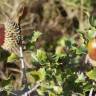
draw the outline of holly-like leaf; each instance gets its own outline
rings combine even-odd
[[[86,75],[90,78],[88,79],[96,80],[96,69],[93,69],[93,70],[86,72]]]
[[[54,86],[53,89],[57,94],[61,94],[62,92],[62,87],[58,86]]]
[[[78,77],[75,82],[77,83],[84,82],[85,81],[85,77],[83,73],[79,74],[78,73]]]
[[[8,62],[13,62],[20,57],[17,57],[17,55],[13,53],[8,57],[8,61],[7,59]]]
[[[38,60],[42,62],[46,62],[47,58],[46,52],[42,49],[38,49],[37,52],[37,56]]]
[[[36,42],[39,37],[40,37],[41,33],[42,32],[36,31],[34,31],[34,33],[32,37],[31,43]]]
[[[38,73],[40,80],[44,80],[45,79],[46,71],[45,73],[45,68],[40,68],[38,71]]]
[[[31,74],[36,80],[44,80],[45,79],[46,71],[45,73],[45,68],[41,68],[37,71],[32,71]]]

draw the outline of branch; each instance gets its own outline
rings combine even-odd
[[[32,87],[33,88],[28,91],[24,93],[25,94],[21,96],[27,96],[37,89],[40,85],[41,83],[41,81],[39,81]]]

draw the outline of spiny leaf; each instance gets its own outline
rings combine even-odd
[[[8,60],[8,62],[12,62],[19,58],[18,56],[17,58],[17,54],[16,56],[13,52],[8,58],[7,62]]]
[[[36,41],[39,37],[41,34],[39,31],[34,31],[33,37],[32,38],[31,43],[36,42]]]
[[[42,49],[38,49],[37,52],[37,57],[41,62],[45,62],[47,59],[47,57],[46,52]]]
[[[96,69],[93,69],[93,70],[86,72],[86,75],[90,78],[88,79],[96,80]]]

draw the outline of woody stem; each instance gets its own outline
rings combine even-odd
[[[20,72],[22,72],[21,76],[22,78],[22,82],[23,84],[27,84],[27,80],[25,67],[24,61],[23,56],[24,58],[23,54],[23,50],[21,45],[20,48],[20,55],[21,67],[22,71]]]

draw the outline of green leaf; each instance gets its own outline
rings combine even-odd
[[[31,43],[36,42],[39,37],[41,34],[39,31],[34,31],[33,37],[32,38]]]
[[[49,96],[56,96],[56,94],[52,92],[51,93],[50,91]]]
[[[84,54],[86,51],[86,49],[84,45],[82,43],[82,46],[78,48],[76,48],[76,54],[81,55],[79,54]]]
[[[38,60],[40,60],[42,62],[46,62],[47,58],[46,52],[42,49],[38,49],[37,52],[37,56]]]
[[[91,15],[89,19],[91,26],[96,27],[96,15]]]
[[[62,87],[60,86],[54,86],[53,89],[57,94],[61,94],[62,90]]]
[[[69,40],[67,40],[65,41],[66,47],[67,45],[70,49],[72,45],[72,42]]]
[[[45,79],[46,71],[45,73],[45,68],[40,68],[38,71],[38,73],[40,80],[44,80]]]
[[[36,80],[44,80],[45,79],[46,71],[45,73],[45,68],[41,68],[37,71],[32,71],[31,74]]]
[[[39,61],[35,53],[32,52],[31,54],[32,60],[37,61],[35,62],[39,62]]]
[[[34,78],[36,82],[37,81],[40,79],[38,73],[38,71],[32,71],[31,74]]]
[[[87,92],[91,90],[92,86],[92,85],[87,83],[84,87],[83,89],[85,93],[86,92]]]
[[[96,31],[96,30],[93,26],[90,31],[89,29],[87,35],[88,40],[91,40],[93,38]]]
[[[0,83],[1,86],[8,91],[9,90],[12,88],[11,82],[10,78],[6,80],[2,80]]]
[[[79,74],[78,73],[78,77],[75,82],[77,83],[84,82],[85,81],[85,77],[83,73]]]
[[[8,61],[7,59],[8,62],[13,62],[20,57],[17,57],[17,55],[13,53],[8,57]]]
[[[90,78],[88,79],[96,80],[96,69],[93,69],[93,70],[86,72],[86,75]]]

